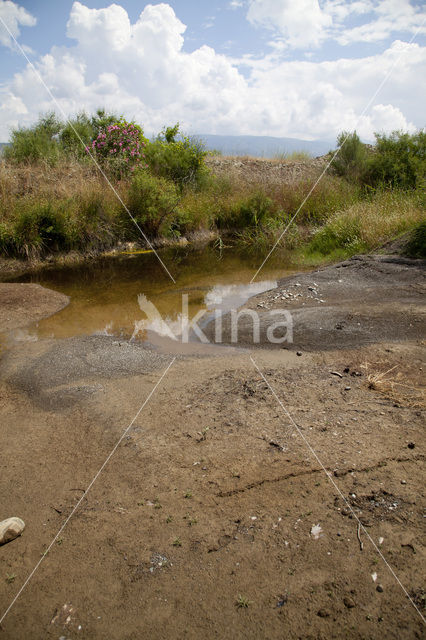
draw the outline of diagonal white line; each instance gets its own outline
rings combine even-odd
[[[340,146],[334,153],[330,160],[325,167],[321,174],[307,194],[298,208],[286,226],[262,263],[250,281],[251,284],[255,279],[293,222],[309,198],[316,187],[322,179],[347,140],[350,134],[349,132]],[[385,84],[388,80],[408,48],[412,44],[425,22],[426,16],[404,49],[400,53],[368,102],[355,123],[355,131],[358,124],[369,108]]]
[[[177,357],[174,357],[165,370],[139,409],[134,417],[117,442],[95,475],[57,533],[35,566],[30,573],[10,604],[0,618],[0,628],[3,621],[10,611],[38,569],[52,547],[71,519],[82,502],[113,455],[141,412],[149,401],[175,361]]]
[[[136,220],[107,176],[90,150],[89,149],[88,154],[114,194],[129,216],[150,248],[155,254],[160,263],[172,281],[176,284],[176,282],[165,264]],[[71,121],[67,116],[65,112],[43,79],[41,75],[30,60],[21,46],[11,32],[2,17],[0,15],[0,20],[19,50],[30,66],[38,79],[44,87],[52,100],[62,115],[65,120],[71,127],[74,133],[83,146],[86,149],[86,145]]]
[[[304,441],[310,452],[316,460],[337,492],[343,500],[355,519],[357,520],[359,526],[363,531],[373,546],[375,550],[380,556],[390,572],[393,576],[419,615],[424,624],[426,621],[421,612],[396,574],[385,558],[368,532],[362,524],[352,507],[338,486],[323,464],[305,436],[287,409],[283,404],[251,355],[250,360],[280,406],[288,418]]]

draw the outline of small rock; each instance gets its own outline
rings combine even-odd
[[[302,352],[301,351],[297,351],[296,355],[298,356],[302,356]]]
[[[408,443],[407,447],[410,449],[414,449],[415,447],[415,443],[411,442],[409,443]]]
[[[310,532],[310,534],[315,540],[319,539],[322,535],[322,529],[320,525],[318,524],[316,525],[312,525]]]
[[[382,585],[380,584],[378,584],[376,588],[376,591],[380,593],[382,593],[384,590]]]
[[[343,601],[344,605],[348,608],[354,608],[356,605],[354,601],[351,597],[347,596],[343,599]]]
[[[330,616],[331,614],[331,613],[328,609],[322,608],[317,612],[318,617],[325,618]]]
[[[351,390],[351,387],[350,386],[346,386],[345,389],[345,391],[347,391]]]
[[[404,485],[408,484],[407,483],[406,480],[401,480],[401,484]]]
[[[21,535],[25,527],[25,524],[23,520],[17,517],[12,517],[7,519],[0,522],[0,545],[5,544],[11,541]]]

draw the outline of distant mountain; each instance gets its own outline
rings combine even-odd
[[[248,155],[259,157],[271,158],[278,154],[287,154],[297,151],[304,151],[315,157],[325,154],[336,147],[336,143],[331,141],[321,140],[308,141],[294,138],[284,138],[264,136],[232,136],[205,134],[196,134],[194,137],[201,139],[205,143],[207,150],[215,150],[219,151],[225,155]]]

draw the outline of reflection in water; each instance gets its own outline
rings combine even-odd
[[[249,284],[261,261],[259,257],[228,249],[219,254],[212,246],[198,248],[175,248],[161,251],[161,257],[176,279],[176,285],[169,279],[154,254],[138,254],[123,256],[104,257],[90,263],[71,267],[46,269],[14,280],[21,282],[36,282],[71,296],[71,303],[58,313],[29,327],[27,331],[15,334],[15,338],[29,340],[48,337],[63,338],[78,335],[103,334],[126,338],[145,339],[148,327],[158,331],[159,316],[173,334],[182,334],[182,307],[183,295],[187,296],[189,320],[201,311],[206,311],[198,325],[203,328],[211,318],[216,308],[222,313],[241,306],[250,296],[274,287],[276,279],[291,272],[291,266],[283,253],[275,253],[261,273],[262,281]],[[137,300],[141,295],[154,305],[159,315],[151,328]]]

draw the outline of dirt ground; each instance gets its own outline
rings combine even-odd
[[[167,353],[102,336],[20,343],[0,355],[0,519],[19,515],[27,525],[22,537],[0,547],[0,619],[40,560],[41,564],[2,622],[0,637],[42,639],[227,638],[364,639],[425,637],[424,436],[424,263],[372,256],[281,281],[277,289],[253,298],[247,306],[260,311],[265,331],[273,308],[286,307],[294,317],[294,345],[249,345],[249,325],[242,329],[238,348],[201,353],[182,352],[175,360]],[[150,394],[169,364],[173,363],[150,398]]]

